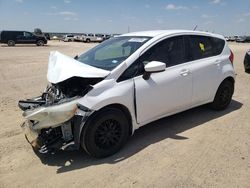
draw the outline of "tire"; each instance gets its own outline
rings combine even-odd
[[[212,109],[217,110],[223,110],[227,108],[231,101],[233,93],[234,93],[234,83],[232,81],[226,80],[220,84],[220,85],[216,93],[214,100],[210,105]]]
[[[15,46],[15,41],[13,40],[8,40],[7,44],[9,45],[7,46]]]
[[[125,144],[129,136],[129,122],[125,115],[121,110],[112,108],[105,108],[92,116],[86,123],[82,132],[81,137],[81,145],[84,150],[90,155],[97,158],[103,158],[112,155],[120,150]]]
[[[42,40],[38,40],[37,42],[37,46],[44,46],[44,41]]]
[[[90,39],[86,39],[86,42],[89,43],[90,43]]]

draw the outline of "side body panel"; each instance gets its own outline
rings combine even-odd
[[[201,59],[191,62],[192,64],[193,82],[193,95],[192,100],[193,106],[196,106],[200,104],[204,104],[213,101],[218,88],[222,81],[228,77],[230,77],[235,78],[235,74],[233,66],[229,59],[230,54],[230,50],[226,43],[225,44],[224,48],[220,55],[214,56],[212,56],[208,58]]]
[[[164,72],[156,73],[152,73],[149,80],[144,80],[141,75],[135,78],[136,103],[137,111],[137,121],[141,124],[145,124],[151,122],[151,121],[170,113],[184,109],[188,108],[191,104],[192,92],[192,73],[188,72],[184,74],[182,72],[189,69],[188,65],[182,64],[181,65],[169,68],[167,68]]]
[[[104,80],[101,82],[95,85],[93,90],[92,90],[82,98],[78,100],[80,104],[92,110],[97,111],[106,106],[114,104],[118,104],[123,106],[127,108],[130,113],[132,120],[133,130],[137,129],[139,127],[137,123],[136,122],[135,114],[134,97],[134,84],[133,79],[127,80],[122,82],[118,82],[118,84],[115,80],[112,79],[108,80]]]
[[[94,110],[98,110],[110,104],[120,104],[127,107],[132,116],[133,130],[134,130],[145,124],[149,123],[160,118],[167,116],[189,109],[189,108],[204,104],[212,101],[220,84],[228,76],[235,78],[235,74],[232,65],[226,61],[222,60],[221,65],[218,69],[216,65],[208,61],[205,62],[206,66],[215,67],[216,73],[211,70],[210,75],[198,69],[200,65],[192,66],[193,62],[183,64],[184,67],[176,69],[175,76],[177,79],[177,85],[170,82],[172,73],[172,77],[174,73],[172,69],[168,76],[170,84],[169,87],[165,85],[158,90],[161,91],[165,90],[170,92],[166,94],[165,101],[162,102],[162,98],[158,95],[152,95],[152,94],[148,84],[148,89],[149,93],[141,91],[141,97],[149,96],[159,102],[159,106],[156,110],[160,109],[159,113],[154,109],[149,109],[153,104],[142,104],[146,101],[147,102],[152,99],[146,100],[142,98],[136,98],[137,103],[144,105],[144,107],[136,106],[136,110],[134,104],[134,89],[140,90],[139,87],[147,87],[143,80],[137,80],[140,78],[135,78],[135,86],[132,79],[117,83],[116,81],[123,72],[142,54],[155,44],[169,37],[181,35],[179,34],[175,35],[161,35],[154,38],[146,43],[133,54],[123,63],[122,63],[117,67],[101,82],[95,85],[93,90],[91,91],[81,99],[79,101],[80,104]],[[181,81],[181,78],[177,76],[184,69],[189,69],[191,74],[186,79],[192,83]],[[227,58],[230,51],[228,47],[226,46],[222,54]],[[138,112],[140,109],[142,114],[151,116],[153,116],[144,120],[140,116]],[[153,79],[160,77],[161,73],[156,73],[151,75]],[[204,74],[208,75],[205,79],[205,85],[200,79]],[[184,103],[178,103],[177,107],[173,107],[176,101]],[[195,79],[192,72],[197,70],[199,71],[195,73]],[[172,95],[173,96],[167,99],[168,95]],[[214,74],[216,74],[217,78],[213,78]],[[181,34],[188,35],[189,32]],[[202,95],[198,94],[202,90]],[[207,34],[208,37],[213,35]],[[208,84],[208,88],[206,88],[206,84]],[[150,81],[153,85],[153,80]],[[138,121],[136,119],[138,115]],[[193,83],[196,88],[192,85]]]
[[[201,59],[191,62],[192,66],[191,70],[193,75],[193,91],[192,104],[194,105],[213,100],[214,94],[217,89],[219,81],[220,83],[221,68],[219,64],[217,64],[219,60],[220,57],[209,57],[211,58]]]

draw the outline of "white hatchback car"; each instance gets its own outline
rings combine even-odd
[[[57,52],[51,52],[49,62],[47,78],[50,83],[41,96],[19,102],[19,107],[24,111],[23,116],[27,119],[22,125],[27,139],[33,147],[44,153],[63,146],[68,143],[74,143],[77,148],[83,148],[89,154],[95,157],[104,157],[114,154],[125,144],[128,138],[135,130],[144,125],[161,118],[204,104],[210,103],[211,107],[217,110],[223,110],[229,105],[234,91],[235,73],[233,66],[233,54],[230,50],[223,36],[204,32],[177,30],[160,30],[131,33],[112,38],[100,44],[74,59]]]

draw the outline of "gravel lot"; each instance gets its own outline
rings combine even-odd
[[[243,60],[246,50],[250,48],[250,44],[243,44],[229,43],[235,57],[234,63],[237,73],[237,78],[235,92],[232,103],[227,110],[220,112],[213,111],[203,106],[157,121],[139,129],[122,150],[114,156],[104,159],[94,159],[79,151],[65,151],[48,157],[38,157],[26,141],[19,125],[23,120],[21,113],[17,106],[17,100],[39,95],[46,85],[46,74],[49,51],[57,50],[73,57],[97,44],[50,42],[47,46],[42,47],[21,45],[14,47],[0,46],[0,150],[0,187],[102,187],[220,187],[240,187],[245,188],[250,186],[250,74],[245,73],[243,67]]]

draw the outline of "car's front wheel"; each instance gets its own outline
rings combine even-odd
[[[101,158],[109,156],[119,151],[126,142],[129,136],[129,121],[121,110],[113,108],[107,108],[98,112],[91,117],[90,118],[85,125],[81,137],[81,145],[84,150],[89,154],[94,157]]]
[[[234,93],[234,83],[232,81],[226,80],[222,82],[217,91],[213,102],[211,103],[211,107],[216,110],[223,110],[227,108],[231,101],[233,93]]]

